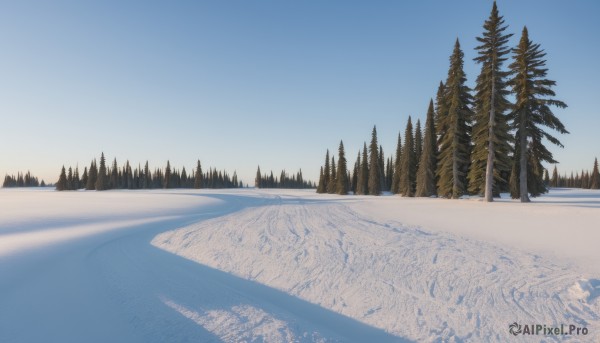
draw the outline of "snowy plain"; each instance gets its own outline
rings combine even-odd
[[[418,342],[600,341],[600,192],[559,189],[524,205],[506,199],[489,205],[477,200],[412,199],[390,196],[383,197],[318,195],[310,191],[272,190],[211,190],[72,192],[0,189],[0,342],[60,341],[65,342],[221,342],[259,341],[270,342]],[[588,336],[510,336],[507,325],[513,322],[550,325],[575,324],[589,328]]]

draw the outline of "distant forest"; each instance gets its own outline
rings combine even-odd
[[[46,185],[43,179],[40,183],[37,177],[30,175],[32,174],[28,171],[24,174],[20,172],[16,176],[12,175],[6,175],[2,186],[3,188],[16,187],[45,187]]]
[[[204,173],[199,159],[195,168],[189,174],[184,167],[180,170],[172,167],[168,160],[165,169],[157,168],[150,170],[147,160],[143,168],[140,164],[134,169],[127,160],[124,166],[119,167],[115,158],[111,166],[107,165],[104,153],[102,153],[99,162],[92,160],[89,168],[85,167],[81,175],[78,167],[62,167],[59,178],[56,184],[56,190],[61,191],[84,189],[89,190],[129,189],[188,188],[240,188],[244,186],[238,179],[236,172],[231,175],[225,171],[219,171],[215,168],[210,168]]]
[[[243,182],[239,180],[236,171],[231,175],[226,171],[220,171],[215,168],[210,168],[204,173],[199,159],[196,167],[188,173],[184,166],[181,170],[172,167],[168,160],[165,169],[160,168],[150,169],[147,160],[144,166],[133,168],[128,161],[120,168],[115,158],[111,165],[107,165],[104,153],[102,153],[99,162],[92,160],[89,167],[85,167],[81,175],[78,167],[62,167],[59,178],[56,184],[56,190],[63,191],[83,189],[99,191],[113,189],[137,189],[206,188],[216,189],[223,188],[244,188]],[[273,177],[272,170],[269,175],[261,176],[257,185],[258,188],[314,188],[314,183],[304,180],[301,170],[296,174],[290,176],[283,170],[279,178]]]
[[[440,82],[435,100],[430,99],[423,129],[418,119],[415,128],[409,116],[403,139],[400,133],[394,157],[385,159],[382,147],[378,145],[376,127],[372,131],[370,144],[359,151],[351,174],[349,173],[343,143],[338,147],[338,163],[327,151],[324,164],[321,168],[317,193],[346,193],[378,195],[384,190],[405,196],[459,198],[464,195],[481,195],[488,203],[503,192],[510,192],[511,196],[523,202],[529,202],[529,196],[537,196],[548,191],[546,187],[577,187],[599,189],[600,177],[596,160],[592,171],[560,178],[555,169],[551,180],[542,163],[558,164],[546,146],[548,142],[563,148],[562,143],[548,129],[563,134],[569,133],[550,107],[565,108],[567,104],[554,98],[556,81],[547,79],[546,52],[530,40],[527,27],[523,28],[519,43],[514,48],[507,45],[512,34],[504,32],[508,28],[494,1],[490,17],[484,22],[482,35],[476,38],[480,45],[475,48],[478,56],[473,60],[482,67],[474,89],[469,89],[464,69],[464,56],[458,38],[455,43],[446,80]],[[508,66],[504,67],[511,53],[512,57]]]

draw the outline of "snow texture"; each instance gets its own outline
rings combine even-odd
[[[600,191],[556,190],[526,206],[507,200],[491,204],[472,199],[454,201],[439,199],[411,199],[392,196],[381,197],[317,195],[309,191],[265,190],[61,192],[13,189],[0,191],[0,342],[324,342],[418,342],[600,341],[600,249],[596,249],[600,236]],[[510,336],[508,326],[512,323],[553,325],[572,324],[589,328],[588,336]]]

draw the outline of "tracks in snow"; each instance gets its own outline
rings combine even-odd
[[[450,234],[430,232],[395,222],[385,222],[359,215],[341,202],[285,197],[274,202],[196,224],[186,228],[161,234],[152,241],[154,245],[187,258],[226,272],[273,287],[313,303],[385,330],[397,336],[422,341],[509,341],[508,324],[514,322],[552,325],[569,324],[588,325],[591,340],[600,338],[600,301],[584,288],[598,280],[585,281],[583,275],[538,256],[507,248]]]

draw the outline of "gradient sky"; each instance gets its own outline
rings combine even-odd
[[[457,36],[465,53],[465,70],[471,87],[480,68],[472,61],[476,40],[491,9],[492,1],[239,1],[2,1],[0,11],[0,175],[25,170],[54,183],[63,164],[84,167],[103,150],[109,160],[116,157],[120,165],[128,159],[135,164],[149,160],[151,167],[164,166],[169,158],[173,166],[193,168],[198,157],[204,165],[237,172],[244,181],[252,184],[257,164],[264,170],[303,170],[305,176],[316,180],[326,149],[336,150],[340,139],[344,139],[350,165],[375,124],[387,157],[394,151],[398,132],[403,131],[408,115],[424,120],[429,99],[435,95],[439,81],[446,78],[449,56]],[[569,105],[568,109],[554,111],[572,134],[560,137],[566,148],[552,148],[561,171],[591,169],[594,156],[600,157],[599,70],[600,1],[506,0],[497,2],[516,43],[525,24],[532,40],[546,49],[550,79],[557,80],[556,97]]]

